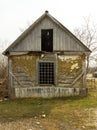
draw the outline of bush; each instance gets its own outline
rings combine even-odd
[[[3,64],[1,68],[0,66],[0,97],[4,98],[4,97],[8,96],[8,67],[7,66],[3,66]]]

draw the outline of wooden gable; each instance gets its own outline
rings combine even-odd
[[[90,53],[90,50],[79,40],[66,28],[59,22],[47,12],[44,13],[46,14],[44,14],[34,23],[18,38],[17,39],[14,43],[5,50],[4,53],[6,56],[7,52],[11,53],[9,52],[21,52],[38,51],[42,51],[41,44],[41,38],[42,40],[41,34],[41,30],[46,29],[52,29],[53,31],[53,51],[56,51],[61,52],[59,51],[68,52],[75,52]]]

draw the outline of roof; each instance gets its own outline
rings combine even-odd
[[[23,39],[36,27],[38,23],[42,21],[45,17],[47,17],[60,27],[61,29],[66,30],[64,31],[70,34],[68,35],[71,35],[76,41],[77,39],[78,44],[80,44],[85,50],[85,51],[90,53],[91,52],[88,47],[85,46],[76,36],[72,33],[64,26],[56,19],[52,16],[50,15],[48,11],[44,11],[46,12],[41,16],[27,29],[11,44],[3,53],[4,55],[8,55],[6,54],[11,51],[11,49]]]

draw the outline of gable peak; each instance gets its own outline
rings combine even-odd
[[[47,10],[44,12],[47,14],[50,12]]]

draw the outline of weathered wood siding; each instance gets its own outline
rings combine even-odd
[[[53,51],[72,51],[70,52],[77,51],[85,51],[85,50],[82,46],[71,34],[72,33],[66,32],[68,31],[61,28],[56,24],[48,18],[47,17],[41,21],[38,25],[34,27],[32,31],[30,32],[29,33],[22,41],[19,41],[22,43],[15,44],[17,45],[13,47],[11,51],[14,51],[12,52],[16,51],[20,52],[25,51],[41,51],[41,29],[53,29]]]

